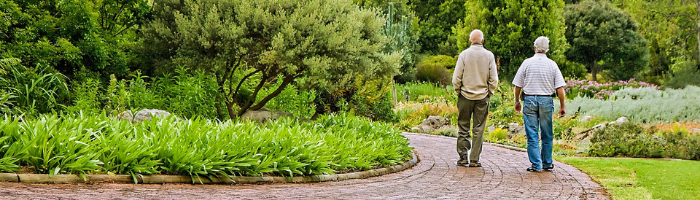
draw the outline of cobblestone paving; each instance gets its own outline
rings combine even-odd
[[[358,179],[335,182],[296,184],[230,185],[200,185],[178,184],[153,185],[113,184],[38,184],[0,183],[0,198],[5,199],[608,199],[603,189],[585,174],[571,166],[555,162],[556,169],[552,172],[532,173],[525,170],[529,164],[526,153],[485,145],[481,158],[482,168],[468,168],[455,165],[457,159],[455,147],[456,138],[406,133],[420,160],[416,166],[402,172],[365,179]]]

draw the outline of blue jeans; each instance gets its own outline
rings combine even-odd
[[[553,131],[552,124],[552,119],[554,110],[553,99],[552,97],[533,96],[525,96],[523,104],[523,114],[525,130],[527,138],[527,150],[529,159],[532,164],[532,168],[539,170],[543,169],[543,167],[548,167],[552,166]],[[542,148],[540,149],[539,143],[541,137]],[[539,127],[540,133],[537,132]]]

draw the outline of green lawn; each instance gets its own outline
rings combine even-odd
[[[604,186],[614,199],[700,199],[700,161],[691,161],[643,159],[623,158],[597,158],[563,157],[555,157],[556,160],[569,164],[582,170]]]

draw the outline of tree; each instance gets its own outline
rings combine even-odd
[[[431,53],[438,53],[440,50],[440,45],[447,41],[451,33],[451,28],[460,20],[464,18],[465,14],[465,0],[410,0],[408,1],[419,20],[418,24],[418,28],[420,31],[420,37],[419,42],[422,52]]]
[[[387,40],[383,33],[384,19],[373,9],[363,9],[347,0],[164,0],[154,6],[154,20],[148,23],[143,30],[146,45],[154,54],[151,59],[169,61],[159,63],[157,67],[167,69],[177,65],[204,70],[216,78],[222,98],[217,100],[225,104],[229,117],[234,118],[243,114],[248,110],[257,110],[283,91],[289,84],[296,84],[300,89],[321,88],[335,88],[347,85],[358,75],[375,78],[390,77],[398,72],[399,55],[381,52]],[[271,85],[280,85],[259,101],[260,90]],[[217,112],[223,116],[223,110],[217,103]]]
[[[606,69],[610,78],[618,80],[625,80],[634,77],[635,73],[647,67],[649,62],[649,55],[647,42],[642,35],[637,32],[638,27],[630,15],[625,13],[605,2],[586,1],[576,4],[567,6],[567,10],[564,15],[567,28],[566,37],[571,47],[567,53],[567,58],[574,61],[586,64],[592,75],[594,82],[598,73]]]
[[[680,70],[681,66],[687,66],[686,62],[690,62],[697,63],[698,56],[697,29],[697,13],[695,2],[688,1],[666,0],[655,0],[651,1],[633,0],[618,0],[612,4],[628,12],[639,25],[638,32],[647,39],[650,52],[650,57],[649,70],[644,73],[647,81],[653,81],[659,85],[660,81],[654,81],[664,75],[668,75],[676,71]]]
[[[0,57],[16,57],[23,61],[22,65],[33,67],[39,64],[49,66],[72,78],[80,73],[97,76],[107,79],[110,73],[125,77],[129,72],[129,64],[134,56],[131,52],[131,47],[136,45],[135,28],[146,18],[150,8],[147,0],[67,0],[63,1],[47,0],[24,0],[20,1],[4,0],[0,2],[0,17],[4,21],[0,25]]]
[[[413,75],[418,54],[420,50],[420,45],[418,44],[419,36],[418,29],[414,27],[413,22],[416,18],[414,13],[407,4],[407,0],[352,0],[362,7],[369,8],[377,8],[381,9],[386,20],[386,25],[384,31],[384,33],[389,39],[383,49],[386,53],[399,52],[401,55],[401,64],[400,71],[402,75],[394,78],[398,81],[403,82],[407,81],[405,77]]]
[[[564,2],[560,0],[524,0],[520,1],[510,0],[472,0],[467,2],[466,15],[464,22],[455,27],[455,32],[458,36],[458,43],[460,49],[467,48],[470,31],[474,29],[481,29],[485,35],[485,47],[493,52],[496,56],[500,57],[499,76],[506,80],[513,77],[524,59],[534,56],[533,43],[538,36],[547,36],[550,40],[550,50],[547,55],[558,63],[562,63],[566,60],[563,55],[567,48],[566,40],[564,36],[565,27],[561,15],[564,10]]]

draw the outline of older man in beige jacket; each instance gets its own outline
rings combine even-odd
[[[482,150],[483,134],[489,109],[489,98],[496,89],[498,82],[497,66],[493,53],[485,49],[483,46],[484,41],[483,32],[477,29],[471,32],[470,37],[471,46],[467,49],[460,53],[455,68],[452,81],[455,90],[458,96],[457,106],[459,111],[458,119],[459,135],[457,141],[457,151],[460,158],[456,165],[474,167],[481,167],[479,157]],[[473,126],[470,135],[470,125],[473,118]]]

